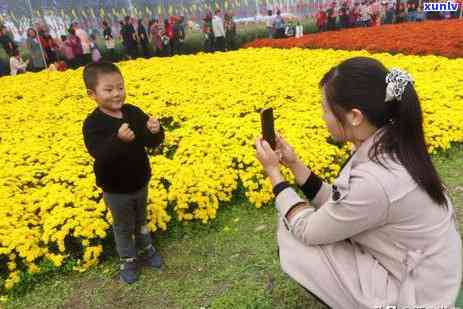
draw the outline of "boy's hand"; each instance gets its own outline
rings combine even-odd
[[[128,124],[127,123],[123,123],[119,129],[118,132],[118,138],[125,142],[129,143],[133,141],[135,139],[135,135],[133,131],[130,129]]]
[[[151,117],[150,117],[146,125],[149,131],[153,134],[159,133],[160,131],[160,123],[158,119]]]

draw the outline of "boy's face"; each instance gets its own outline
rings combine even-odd
[[[94,90],[88,90],[88,93],[91,98],[95,100],[100,108],[109,112],[115,112],[119,111],[124,103],[126,98],[124,82],[123,77],[118,73],[110,73],[106,74],[98,74],[97,84]]]

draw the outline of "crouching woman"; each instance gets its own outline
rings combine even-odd
[[[333,139],[354,144],[356,150],[342,169],[334,184],[325,183],[302,163],[291,147],[282,137],[278,137],[276,152],[262,138],[256,141],[256,155],[273,185],[279,219],[278,240],[281,268],[293,279],[331,308],[385,308],[390,305],[396,308],[446,308],[454,306],[459,291],[462,273],[462,249],[453,206],[427,151],[423,130],[423,120],[419,100],[410,75],[398,69],[388,70],[376,59],[357,57],[346,60],[329,71],[320,82],[323,100],[324,120]],[[281,162],[293,172],[297,184],[305,195],[305,199],[301,198],[280,173]]]

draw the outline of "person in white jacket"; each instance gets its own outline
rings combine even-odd
[[[15,50],[10,58],[10,75],[12,76],[16,76],[17,74],[26,72],[26,69],[29,62],[29,60],[25,61],[22,59],[18,50]]]
[[[217,9],[213,18],[212,23],[212,28],[215,39],[215,45],[214,43],[215,50],[224,51],[225,47],[225,33],[223,20],[220,16],[221,12],[219,9]]]

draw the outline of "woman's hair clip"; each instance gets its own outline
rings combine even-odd
[[[413,78],[406,72],[396,68],[392,68],[387,76],[385,80],[387,85],[386,90],[386,95],[385,102],[396,100],[401,101],[403,94],[408,83],[414,83]]]

